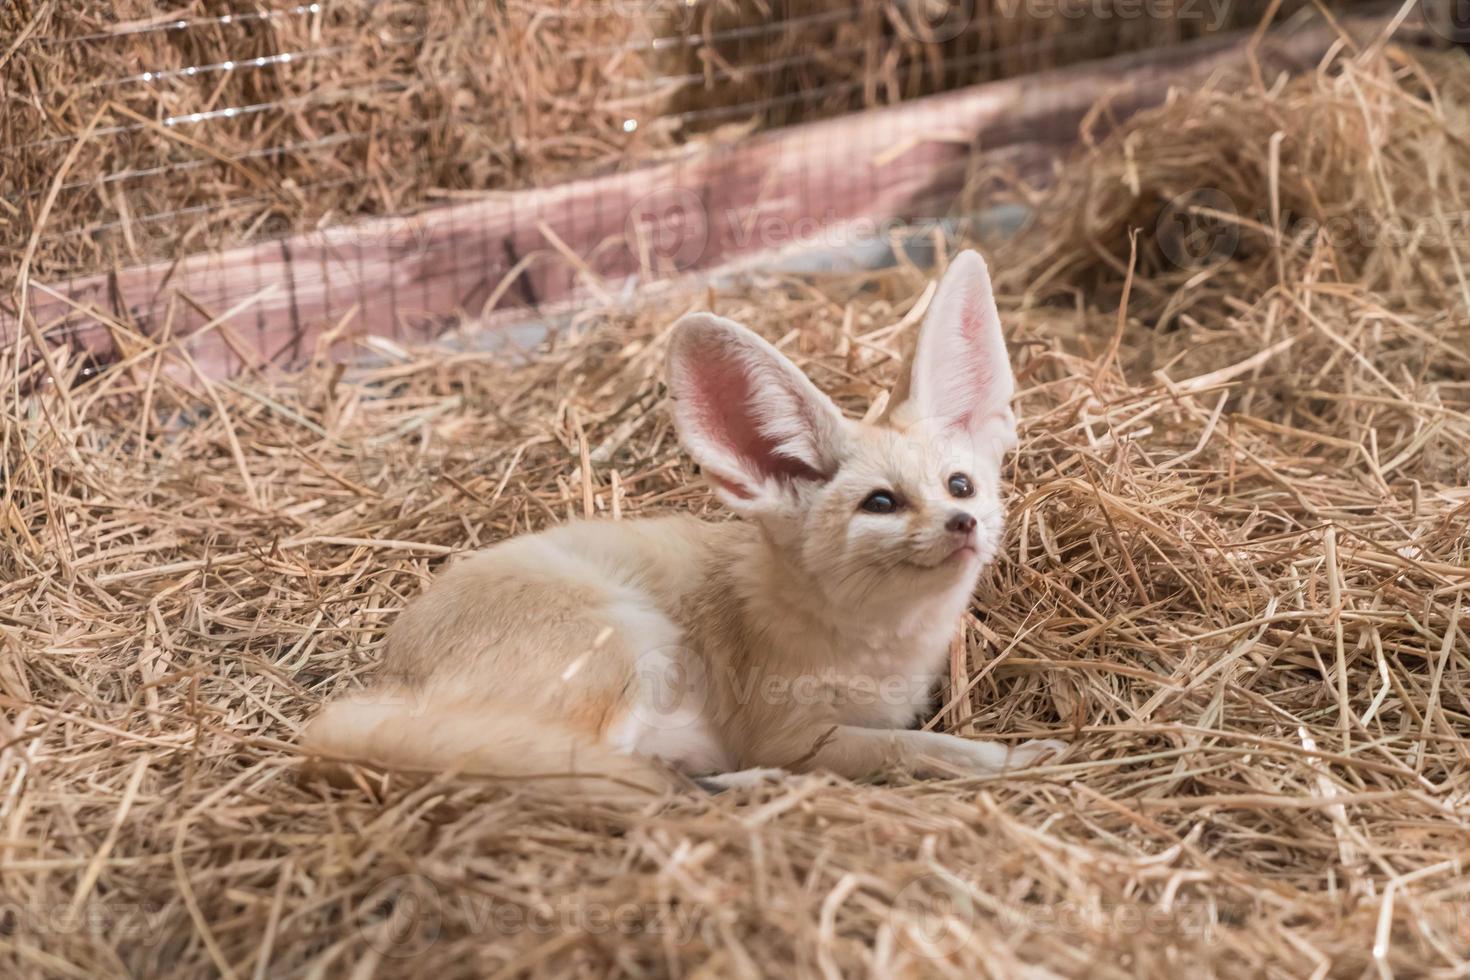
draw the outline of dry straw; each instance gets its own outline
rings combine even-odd
[[[284,0],[257,6],[189,0],[164,5],[137,0],[100,5],[79,0],[15,0],[0,6],[0,275],[16,269],[49,194],[56,191],[33,262],[33,273],[50,281],[308,230],[354,217],[406,213],[452,199],[614,169],[684,143],[819,117],[1103,55],[1251,25],[1271,3],[1251,0],[1220,8],[1163,1],[1139,17],[1135,0],[1099,4],[1060,0],[1033,5],[1014,0],[928,4],[897,0],[852,0],[837,4],[792,0],[596,0],[479,2],[475,0]],[[1309,3],[1288,0],[1282,15]]]
[[[660,3],[579,0],[564,4],[339,0],[298,0],[246,8],[196,0],[166,5],[136,0],[109,5],[21,0],[0,11],[0,38],[17,38],[9,57],[0,49],[0,270],[17,258],[62,162],[76,145],[35,263],[38,273],[57,279],[316,227],[360,215],[405,213],[464,190],[485,191],[542,182],[650,150],[643,133],[625,131],[624,121],[657,111],[655,94],[629,97],[625,85],[648,78],[650,53],[627,47],[659,32]]]
[[[293,738],[317,706],[370,674],[384,624],[449,554],[590,511],[624,516],[710,506],[673,443],[657,375],[664,336],[675,313],[707,302],[771,336],[856,414],[889,382],[928,274],[908,267],[842,278],[754,277],[747,285],[627,313],[592,313],[526,363],[482,353],[374,348],[377,365],[180,387],[172,378],[186,347],[117,330],[126,357],[86,385],[66,356],[10,364],[0,454],[0,708],[0,971],[9,976],[815,975],[1407,976],[1464,971],[1470,954],[1467,593],[1470,589],[1470,305],[1467,300],[1470,66],[1392,48],[1343,54],[1319,75],[1183,95],[1092,149],[1037,200],[1038,223],[995,257],[1020,377],[1022,432],[1005,554],[979,590],[936,725],[986,737],[1064,736],[1076,747],[1064,761],[1014,778],[859,786],[813,775],[757,791],[652,801],[640,811],[591,808],[465,777],[391,778],[337,791],[297,780]]]

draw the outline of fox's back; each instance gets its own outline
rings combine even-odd
[[[423,684],[477,675],[505,680],[528,659],[541,665],[583,655],[588,649],[585,614],[598,609],[633,615],[646,633],[648,614],[655,611],[675,623],[707,576],[720,541],[730,536],[726,528],[683,515],[627,521],[585,520],[510,539],[452,561],[419,597],[413,599],[388,632],[384,669],[399,682]]]

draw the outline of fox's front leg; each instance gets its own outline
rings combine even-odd
[[[782,736],[779,747],[767,747],[789,753],[789,757],[777,762],[774,756],[763,753],[770,762],[795,771],[827,770],[854,780],[894,767],[922,777],[941,777],[961,773],[989,775],[1033,765],[1046,757],[1060,755],[1067,744],[1056,740],[1033,740],[1013,746],[994,742],[974,741],[942,733],[906,730],[878,729],[839,724],[805,725]]]

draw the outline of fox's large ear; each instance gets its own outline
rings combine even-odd
[[[993,444],[998,455],[1016,444],[1015,418],[1009,405],[1014,393],[1014,381],[986,264],[977,252],[967,250],[954,257],[928,310],[912,356],[891,397],[887,420],[892,424],[904,427],[924,420],[956,434],[967,433],[979,444]]]
[[[840,411],[810,380],[774,347],[738,323],[709,314],[692,314],[682,318],[673,331],[668,359],[668,380],[673,399],[673,413],[681,443],[702,470],[722,500],[738,512],[766,509],[801,481],[826,481],[837,471],[844,423]]]

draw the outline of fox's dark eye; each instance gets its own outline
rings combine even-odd
[[[966,474],[957,472],[949,476],[947,483],[949,493],[955,498],[968,498],[974,494],[974,488],[970,479]]]
[[[876,514],[887,514],[892,513],[898,509],[899,503],[895,495],[889,491],[883,490],[877,490],[869,494],[860,505],[863,511]]]

